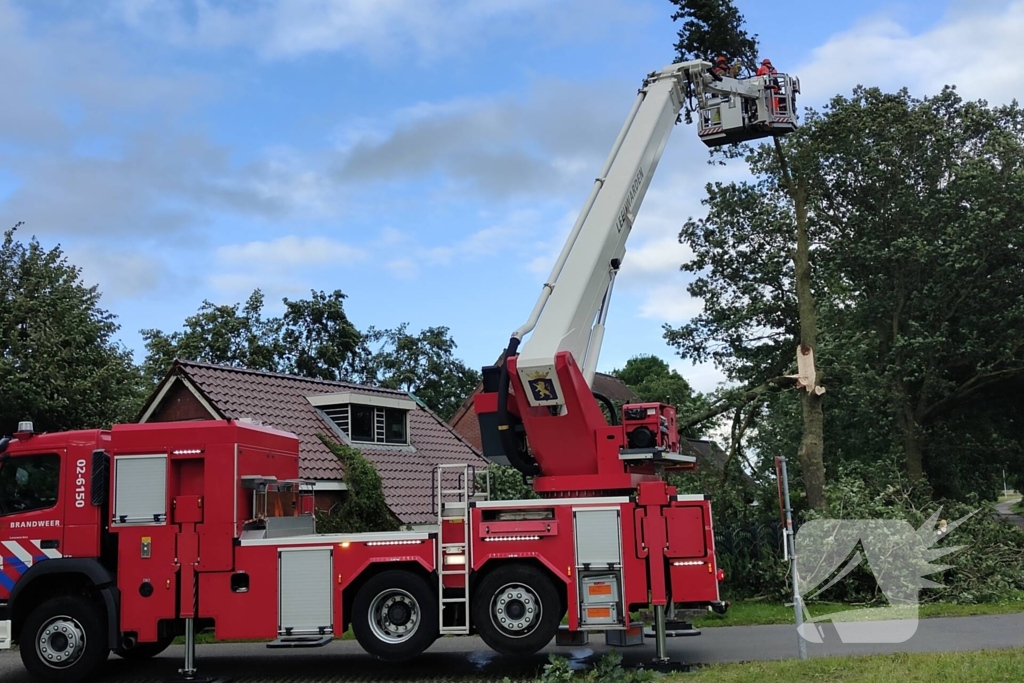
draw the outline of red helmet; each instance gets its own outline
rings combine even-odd
[[[727,61],[725,56],[723,55],[719,55],[716,60],[718,62],[725,62]]]
[[[766,58],[767,59],[763,59],[762,64],[763,65],[771,65],[771,61],[770,60]]]

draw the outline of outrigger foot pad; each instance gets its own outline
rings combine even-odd
[[[217,676],[209,676],[201,675],[195,672],[188,674],[180,671],[177,676],[166,680],[165,683],[229,683],[230,679]]]

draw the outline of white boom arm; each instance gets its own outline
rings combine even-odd
[[[604,334],[604,326],[616,274],[625,252],[626,240],[688,92],[696,92],[703,114],[708,102],[730,102],[742,111],[745,99],[756,103],[747,122],[758,120],[757,110],[767,111],[766,78],[716,80],[707,73],[712,64],[701,60],[674,64],[647,77],[628,116],[527,322],[513,333],[514,340],[532,332],[520,351],[517,368],[525,386],[532,377],[546,376],[557,382],[554,366],[555,353],[568,350],[581,368],[588,383],[592,385]],[[561,406],[563,393],[558,386],[553,399],[541,400],[527,392],[531,406]],[[766,131],[746,138],[773,134]]]

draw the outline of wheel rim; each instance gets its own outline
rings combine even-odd
[[[36,639],[36,650],[40,660],[50,667],[56,669],[65,669],[75,664],[85,651],[86,643],[85,631],[79,622],[69,616],[57,616],[46,622],[40,630]]]
[[[387,643],[396,644],[408,641],[417,631],[420,625],[422,613],[417,601],[410,593],[400,589],[389,589],[378,594],[371,603],[368,612],[368,619],[371,630],[376,638]]]
[[[534,632],[539,625],[542,613],[541,602],[533,589],[523,584],[508,584],[497,590],[491,602],[490,613],[493,625],[505,634],[514,638],[523,638]]]

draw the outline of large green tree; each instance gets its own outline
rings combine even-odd
[[[792,292],[793,306],[788,319],[771,321],[781,327],[765,329],[768,337],[787,325],[794,332],[772,340],[793,347],[809,369],[804,380],[815,374],[814,359],[818,344],[817,304],[812,286],[812,263],[808,207],[809,161],[794,154],[803,148],[796,145],[782,145],[777,137],[773,146],[760,148],[775,158],[765,161],[777,168],[773,180],[778,211],[769,211],[772,232],[768,240],[777,251],[759,254],[774,261],[773,286],[783,282],[788,289],[774,292],[746,290],[738,293],[741,297],[762,298],[775,295],[788,296]],[[757,36],[746,33],[744,18],[731,0],[671,0],[678,9],[672,20],[685,19],[678,33],[676,60],[707,59],[719,54],[741,62],[752,71],[756,64],[758,48]],[[816,389],[813,382],[806,382],[800,397],[803,426],[798,455],[810,506],[820,509],[825,508],[824,420],[821,389]],[[753,422],[765,391],[780,387],[778,373],[790,363],[782,364],[781,356],[761,354],[762,364],[745,365],[745,377],[732,377],[748,383],[740,391],[727,394],[709,417],[738,403],[733,422],[734,446]],[[682,352],[709,352],[708,342],[728,342],[718,347],[716,355],[720,361],[725,353],[735,354],[742,347],[750,347],[760,341],[758,332],[738,338],[699,339],[702,332],[692,326],[690,330],[669,331],[670,339]],[[750,147],[733,145],[721,154],[726,158],[742,157]],[[751,324],[733,320],[732,326],[751,329]],[[711,303],[712,317],[725,322]],[[705,293],[721,300],[720,296],[703,287]],[[744,404],[749,404],[746,416],[742,414]],[[696,335],[696,343],[687,344]]]
[[[683,21],[677,35],[676,52],[677,62],[698,59],[712,61],[719,55],[726,56],[730,62],[738,61],[751,70],[755,68],[758,48],[756,35],[750,36],[744,28],[745,19],[731,0],[669,0],[676,7],[672,17],[673,21]]]
[[[404,390],[412,393],[445,420],[453,416],[467,396],[471,393],[480,381],[480,374],[454,356],[456,345],[447,327],[429,327],[416,334],[409,333],[407,323],[392,329],[370,329],[366,335],[367,352],[362,362],[361,375],[364,382],[370,385]]]
[[[363,338],[362,334],[349,320],[344,310],[343,303],[346,296],[339,289],[329,294],[312,290],[310,299],[294,300],[284,299],[285,310],[282,320],[282,342],[285,356],[283,366],[285,372],[327,380],[343,380],[352,376]]]
[[[275,371],[280,369],[285,350],[281,339],[282,323],[280,319],[263,317],[264,297],[261,291],[255,290],[244,304],[220,305],[204,300],[197,313],[186,318],[182,330],[167,333],[154,329],[141,330],[147,351],[143,367],[147,376],[154,381],[161,379],[176,358],[260,370]]]
[[[849,97],[838,97],[783,143],[792,173],[806,179],[808,245],[814,261],[821,365],[829,380],[830,411],[824,416],[832,458],[883,463],[896,454],[912,480],[927,475],[937,494],[961,497],[990,490],[1002,466],[1019,471],[1024,355],[1024,277],[1019,266],[1024,249],[1021,207],[1024,202],[1024,118],[1016,105],[992,108],[980,102],[964,102],[952,89],[922,101],[907,94],[859,88]],[[687,325],[667,332],[669,340],[689,356],[717,359],[732,377],[744,383],[790,368],[792,343],[800,333],[792,270],[785,257],[795,205],[780,201],[786,174],[772,145],[745,149],[752,181],[709,186],[706,217],[686,222],[680,237],[696,254],[687,268],[699,274],[690,291],[705,300],[704,312]],[[801,440],[801,419],[782,395],[767,398],[768,419],[761,420],[757,437],[762,451],[785,452]]]
[[[341,380],[350,379],[362,336],[346,316],[343,306],[345,295],[338,290],[328,294],[312,290],[310,299],[284,300],[285,312],[281,317],[267,317],[264,313],[265,300],[261,290],[255,290],[244,304],[217,305],[205,300],[197,313],[186,318],[182,329],[169,333],[153,329],[142,330],[147,352],[144,367],[145,375],[154,381],[161,379],[176,358],[261,370],[283,372],[320,379]]]
[[[312,291],[310,299],[283,300],[285,310],[281,316],[266,316],[264,295],[256,289],[244,304],[217,305],[205,300],[196,314],[186,318],[182,329],[169,333],[154,329],[142,330],[148,352],[143,366],[146,377],[155,382],[162,378],[175,359],[193,360],[335,381],[347,381],[411,392],[444,419],[451,417],[480,380],[479,374],[454,356],[456,345],[447,327],[430,327],[412,334],[405,323],[393,329],[371,328],[362,334],[349,320],[344,309],[345,294]]]
[[[824,114],[812,120],[816,169],[813,178],[814,219],[831,240],[823,265],[828,273],[835,344],[850,348],[857,371],[880,388],[895,422],[909,477],[919,480],[929,468],[928,454],[942,445],[932,440],[954,421],[984,405],[993,417],[1019,398],[1024,371],[1024,114],[1017,104],[990,108],[985,102],[966,102],[950,87],[933,98],[915,99],[905,90],[895,94],[858,87],[851,97],[834,98]],[[982,437],[967,421],[957,429]],[[1019,435],[1019,427],[1010,419],[1006,426]]]
[[[39,432],[101,427],[130,418],[143,398],[143,386],[129,351],[113,339],[118,327],[115,316],[99,306],[100,293],[96,287],[83,284],[79,269],[68,262],[59,246],[45,250],[34,237],[26,243],[16,239],[15,228],[4,232],[0,258],[0,433],[12,433],[20,420],[31,419]]]

